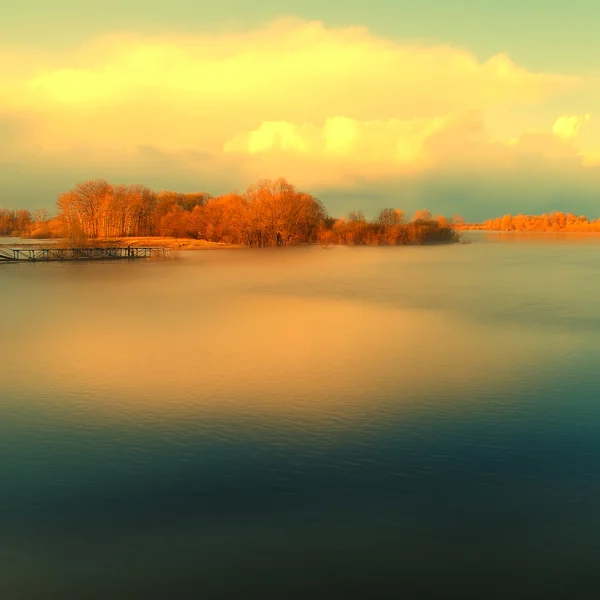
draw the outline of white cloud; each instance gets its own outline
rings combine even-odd
[[[441,115],[466,112],[504,103],[534,103],[578,83],[573,77],[527,72],[502,54],[482,63],[465,50],[448,46],[410,45],[374,36],[362,28],[326,28],[321,22],[287,19],[248,33],[150,37],[128,34],[103,36],[68,54],[38,57],[13,51],[0,84],[0,108],[16,110],[38,119],[33,142],[54,149],[84,142],[132,147],[143,143],[169,148],[216,148],[242,131],[255,130],[262,123],[306,123],[328,121],[329,149],[334,153],[348,153],[354,145],[354,121],[433,119]],[[270,142],[271,134],[290,141],[295,132],[267,125],[252,139],[257,149]]]
[[[562,140],[570,140],[575,138],[579,132],[580,128],[589,121],[591,115],[587,114],[582,115],[578,115],[562,116],[557,119],[553,127],[553,133]]]
[[[311,186],[348,188],[365,182],[410,176],[441,168],[504,168],[531,154],[549,161],[578,161],[593,166],[596,156],[589,151],[583,160],[573,144],[588,115],[572,115],[565,109],[551,131],[527,132],[508,144],[491,139],[485,125],[491,107],[503,106],[507,115],[517,105],[536,105],[581,83],[579,79],[562,75],[526,71],[503,53],[481,62],[464,49],[443,45],[418,45],[377,37],[363,28],[326,28],[321,22],[285,19],[246,33],[146,36],[116,33],[94,39],[84,46],[58,55],[0,48],[0,160],[47,166],[48,171],[59,164],[93,177],[115,172],[135,181],[156,172],[158,181],[206,181],[198,187],[212,191],[211,182],[231,180],[230,188],[244,186],[257,177],[285,177],[303,187]],[[152,157],[138,149],[153,148]]]
[[[439,168],[504,168],[516,164],[524,158],[535,157],[540,160],[586,165],[592,164],[591,159],[585,159],[573,144],[573,135],[563,135],[567,127],[576,128],[570,119],[563,124],[560,137],[555,131],[528,131],[507,142],[492,139],[487,133],[482,112],[476,111],[457,115],[446,115],[430,119],[360,121],[346,117],[335,117],[318,124],[310,123],[264,122],[257,129],[236,136],[224,145],[225,154],[237,155],[249,178],[259,175],[264,164],[285,166],[285,172],[294,174],[306,185],[352,186],[358,180],[373,180]]]

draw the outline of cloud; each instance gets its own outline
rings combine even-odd
[[[66,182],[92,177],[110,177],[173,188],[197,188],[216,193],[243,187],[256,178],[284,176],[301,187],[328,192],[362,190],[376,182],[410,181],[445,170],[494,173],[515,167],[532,158],[555,165],[595,165],[592,151],[582,157],[575,146],[577,134],[590,115],[572,115],[568,108],[550,116],[556,122],[545,131],[527,132],[509,143],[490,138],[486,120],[492,107],[534,106],[583,84],[579,79],[565,75],[527,71],[502,53],[481,62],[465,49],[444,45],[416,45],[376,36],[361,27],[330,28],[317,21],[282,19],[248,32],[145,36],[132,33],[112,33],[92,39],[82,47],[52,54],[0,48],[0,172],[38,174],[33,182],[12,175],[0,185],[0,198],[31,196],[40,205],[40,189],[50,206]]]
[[[582,156],[583,165],[587,167],[600,167],[600,152],[591,152],[589,153],[584,153]]]
[[[277,122],[264,122],[255,130],[237,135],[223,146],[224,153],[248,154],[254,157],[269,154],[281,157],[286,154],[303,161],[307,158],[317,161],[327,161],[340,164],[352,169],[368,170],[375,164],[382,175],[387,168],[397,172],[408,165],[415,170],[426,165],[422,154],[424,143],[428,138],[447,125],[448,119],[444,118],[403,120],[398,119],[361,121],[345,116],[336,116],[325,120],[322,124],[297,124],[283,121]]]
[[[376,180],[382,177],[395,177],[401,174],[417,174],[427,170],[450,167],[475,169],[492,165],[497,169],[519,164],[525,158],[535,157],[541,161],[561,161],[565,164],[583,165],[583,157],[572,143],[581,125],[585,123],[590,116],[558,118],[552,131],[528,131],[507,142],[492,139],[486,129],[483,113],[479,110],[467,113],[427,119],[361,121],[341,116],[328,119],[320,124],[298,124],[287,122],[264,122],[255,130],[238,135],[224,145],[224,152],[246,156],[244,164],[249,176],[254,176],[265,161],[283,165],[310,185],[321,185],[327,182],[331,185],[347,187],[355,185],[357,180]]]
[[[75,54],[55,58],[55,63],[27,79],[30,101],[43,100],[72,106],[83,102],[101,105],[126,99],[173,99],[171,95],[176,93],[205,106],[228,100],[245,106],[263,120],[275,110],[287,119],[296,120],[298,115],[314,117],[335,107],[342,113],[360,119],[427,116],[507,102],[535,102],[558,90],[570,87],[576,80],[560,75],[531,73],[515,65],[506,55],[500,54],[481,64],[468,51],[448,46],[414,46],[376,37],[363,28],[328,29],[320,22],[289,19],[274,22],[265,28],[238,34],[145,37],[131,34],[109,35],[94,40]]]
[[[7,107],[40,117],[35,141],[45,147],[70,144],[92,137],[99,143],[133,146],[143,144],[174,148],[183,146],[196,148],[225,141],[250,127],[269,122],[317,122],[340,115],[361,121],[434,118],[444,114],[477,110],[493,105],[514,102],[535,103],[555,93],[571,88],[578,80],[561,75],[532,73],[515,65],[506,55],[497,55],[482,63],[465,50],[448,46],[416,46],[374,36],[362,28],[326,28],[321,22],[287,19],[247,33],[186,36],[143,36],[127,34],[105,35],[68,54],[41,57],[37,64],[29,54],[11,53],[11,67],[0,86]],[[342,122],[331,121],[331,126],[344,126]],[[339,139],[339,129],[331,134]]]
[[[577,135],[582,125],[583,125],[589,121],[590,117],[590,114],[580,115],[563,116],[557,119],[553,127],[553,133],[561,139],[566,140],[574,139]]]

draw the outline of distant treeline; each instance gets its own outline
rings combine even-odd
[[[12,210],[0,209],[0,235],[7,236],[34,237],[55,237],[54,233],[62,233],[62,230],[58,222],[53,224],[57,231],[50,231],[50,220],[46,211],[41,210],[32,215],[28,210]]]
[[[253,247],[284,246],[300,243],[348,244],[353,245],[452,243],[458,241],[459,235],[451,221],[442,216],[433,217],[428,211],[417,211],[410,222],[402,211],[391,208],[382,210],[374,220],[368,221],[361,211],[353,211],[345,218],[339,219],[331,217],[322,203],[311,195],[297,190],[284,179],[259,181],[242,193],[232,193],[217,197],[202,192],[185,194],[169,191],[155,192],[142,185],[112,185],[103,180],[85,181],[59,196],[57,203],[59,213],[53,220],[39,214],[34,217],[26,211],[2,211],[6,218],[0,221],[0,233],[36,237],[66,237],[79,242],[104,238],[153,236],[191,238]]]
[[[519,214],[514,216],[509,214],[485,221],[480,225],[465,226],[471,229],[479,229],[495,231],[519,231],[542,232],[600,232],[600,219],[593,221],[582,215],[578,216],[572,213],[553,212],[543,214],[538,216],[534,215]]]

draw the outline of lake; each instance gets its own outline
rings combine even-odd
[[[283,250],[210,250],[182,253],[179,260],[0,265],[0,412],[0,597],[6,600],[204,598],[576,598],[596,584],[600,542],[600,243],[597,238],[508,237],[472,233],[473,244],[442,247],[347,248],[302,247]]]

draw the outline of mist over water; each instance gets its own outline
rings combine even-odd
[[[10,600],[137,598],[191,598],[424,597],[534,598],[577,597],[594,586],[600,546],[600,410],[598,399],[600,352],[600,245],[594,237],[567,244],[541,237],[537,243],[472,234],[474,244],[442,247],[335,248],[306,247],[281,250],[224,250],[183,253],[178,261],[0,265],[0,304],[3,316],[0,351],[0,597]]]

